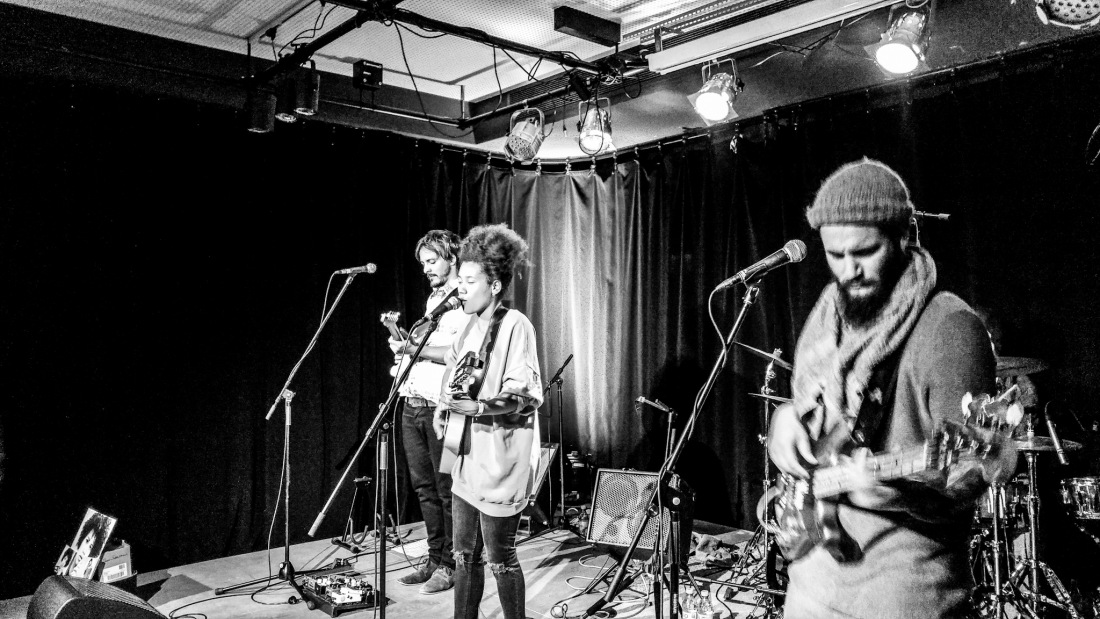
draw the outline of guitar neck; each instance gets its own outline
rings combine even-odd
[[[930,460],[927,446],[868,457],[863,467],[865,474],[857,475],[853,465],[841,465],[814,470],[812,485],[814,497],[821,498],[835,496],[856,489],[862,481],[869,477],[878,481],[885,481],[899,478],[922,471],[934,465]]]

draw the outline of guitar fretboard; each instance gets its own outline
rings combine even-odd
[[[862,469],[867,473],[857,475],[854,465],[845,465],[818,469],[814,472],[812,484],[813,495],[818,498],[835,496],[855,489],[866,476],[879,481],[895,479],[916,473],[936,465],[929,453],[928,445],[917,448],[868,457]]]

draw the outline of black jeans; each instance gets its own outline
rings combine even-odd
[[[409,471],[410,480],[417,494],[426,529],[429,552],[429,561],[454,569],[452,543],[452,512],[451,475],[438,472],[442,450],[442,441],[436,437],[432,424],[434,408],[430,407],[411,406],[406,401],[403,405],[402,424],[402,439]]]
[[[478,608],[483,595],[485,577],[482,556],[483,550],[487,555],[490,568],[495,577],[503,613],[505,619],[525,619],[525,582],[515,547],[516,535],[521,514],[508,517],[495,517],[484,514],[457,495],[454,499],[454,547],[457,566],[455,572],[455,619],[477,619],[479,615]]]

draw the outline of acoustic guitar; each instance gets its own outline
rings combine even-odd
[[[486,360],[481,359],[478,352],[470,351],[456,364],[453,376],[447,388],[453,400],[474,400],[480,389],[486,366]],[[443,447],[439,472],[450,473],[457,458],[465,452],[464,442],[470,425],[470,417],[455,408],[448,411],[443,438]]]
[[[777,543],[788,561],[796,561],[820,545],[838,561],[851,561],[859,558],[862,552],[858,545],[844,530],[839,522],[837,498],[842,494],[867,487],[867,481],[881,482],[933,471],[945,473],[961,463],[978,462],[987,481],[1006,469],[1011,473],[1015,464],[1015,450],[1010,437],[1013,424],[1004,422],[1004,417],[984,408],[997,402],[986,397],[981,415],[976,418],[984,427],[969,424],[969,411],[963,423],[947,420],[937,423],[932,438],[916,448],[870,456],[860,464],[850,461],[839,463],[836,455],[849,451],[853,442],[844,423],[814,444],[814,455],[821,462],[833,462],[828,466],[818,466],[807,481],[782,473],[778,483],[767,492],[758,506],[758,516],[766,529],[775,535]],[[962,403],[965,412],[973,400],[968,393]],[[775,519],[769,521],[763,517],[770,506]]]
[[[501,304],[494,312],[479,351],[468,351],[456,365],[445,391],[454,400],[477,400],[500,326],[509,309]],[[467,451],[466,439],[470,424],[470,417],[457,410],[451,409],[447,414],[443,440],[443,448],[439,471],[450,474],[457,459]]]

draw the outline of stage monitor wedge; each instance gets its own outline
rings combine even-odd
[[[99,619],[109,617],[113,619],[165,619],[163,615],[143,600],[112,585],[79,578],[62,577],[54,575],[44,580],[36,590],[31,600],[27,614],[27,619]]]

